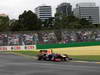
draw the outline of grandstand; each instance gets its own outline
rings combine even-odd
[[[23,32],[25,33],[21,32],[13,32],[5,33],[7,32],[3,33],[0,33],[0,46],[5,46],[20,45],[27,45],[42,44],[65,44],[75,42],[80,42],[95,41],[100,41],[100,31],[98,30],[88,30],[72,31],[62,30],[60,31],[45,31],[29,32]]]

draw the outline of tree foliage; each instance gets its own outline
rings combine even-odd
[[[35,14],[30,10],[28,11],[24,11],[20,16],[19,14],[19,19],[14,22],[11,26],[11,30],[20,31],[28,31],[39,30],[41,27],[41,21],[37,18],[36,14]]]
[[[11,20],[10,23],[11,21],[10,26],[10,31],[22,31],[22,26],[19,22],[19,20]]]
[[[44,20],[46,21],[42,21],[42,29],[52,29],[54,25],[54,17],[49,17],[51,18]]]
[[[55,21],[54,28],[59,29],[59,28],[62,29],[66,28],[69,29],[77,29],[90,28],[95,28],[96,26],[91,23],[87,20],[86,19],[82,19],[76,18],[76,17],[72,15],[73,16],[66,16],[60,15],[58,12],[55,16]]]
[[[6,17],[0,16],[0,31],[8,31],[9,27],[9,17],[8,16]]]
[[[96,24],[97,25],[94,25],[87,20],[86,19],[82,19],[76,18],[76,17],[72,15],[70,16],[66,16],[59,13],[56,13],[54,18],[51,17],[51,18],[44,20],[46,21],[41,21],[41,20],[37,18],[36,14],[35,14],[30,10],[28,11],[24,11],[20,16],[19,14],[19,19],[14,21],[10,24],[10,30],[13,31],[28,31],[39,30],[43,29],[41,30],[45,29],[43,30],[47,29],[45,30],[54,29],[60,29],[58,30],[63,29],[78,29],[91,28],[95,28],[100,26]]]
[[[37,17],[36,14],[35,15],[32,11],[28,10],[30,11],[24,11],[24,13],[19,16],[19,22],[21,25],[23,30],[36,30],[40,29],[41,26],[40,21]]]

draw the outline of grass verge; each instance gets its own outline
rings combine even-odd
[[[12,52],[22,54],[32,56],[36,56],[38,53],[38,51],[10,51]]]
[[[71,55],[70,57],[74,58],[73,59],[73,60],[86,61],[99,61],[100,63],[100,55],[74,55],[76,56]]]

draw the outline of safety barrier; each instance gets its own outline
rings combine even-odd
[[[78,47],[91,46],[96,46],[100,45],[100,41],[95,41],[97,42],[82,42],[74,43],[62,44],[38,44],[36,45],[37,49],[44,49],[57,48],[63,48],[74,47]]]
[[[10,51],[23,50],[34,50],[35,49],[36,51],[36,45],[20,45],[18,46],[0,46],[0,51]]]

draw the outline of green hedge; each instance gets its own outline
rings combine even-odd
[[[76,47],[89,46],[96,46],[100,45],[100,42],[98,41],[96,42],[84,42],[74,43],[62,44],[37,44],[36,48],[37,46],[37,49],[43,49],[56,48],[63,48],[72,47]]]

